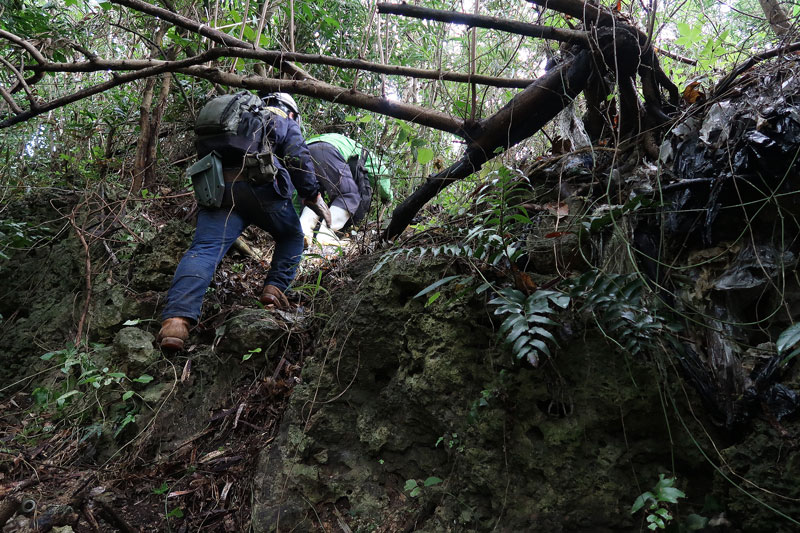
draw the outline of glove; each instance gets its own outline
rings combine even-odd
[[[331,216],[330,211],[323,199],[321,194],[317,193],[315,197],[303,199],[303,205],[307,206],[324,220],[329,227],[331,223]]]

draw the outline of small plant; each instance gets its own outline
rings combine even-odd
[[[408,492],[411,497],[416,497],[420,496],[425,488],[442,483],[442,479],[434,476],[430,476],[421,482],[415,479],[410,479],[405,482],[404,491]]]
[[[261,353],[263,351],[262,350],[259,346],[258,348],[252,349],[243,355],[242,360],[243,362],[248,360],[255,354]]]
[[[649,530],[665,529],[667,525],[673,518],[666,507],[666,504],[677,504],[679,498],[684,498],[687,496],[682,491],[674,487],[675,481],[674,477],[666,478],[664,474],[659,474],[659,480],[651,491],[646,491],[636,498],[631,509],[631,514],[634,514],[645,507],[648,512],[646,519]]]
[[[126,403],[126,412],[119,420],[114,436],[117,437],[128,424],[134,421],[139,408],[131,401],[136,393],[127,386],[133,383],[147,384],[155,379],[147,373],[131,380],[125,373],[111,371],[109,367],[97,366],[90,349],[79,349],[72,344],[63,349],[43,354],[40,359],[54,362],[60,367],[61,373],[65,375],[63,380],[58,381],[50,387],[42,386],[35,388],[32,395],[36,407],[43,410],[53,408],[61,416],[70,416],[71,407],[80,408],[81,414],[90,415],[94,409],[82,409],[94,401],[102,412],[102,398],[110,398],[106,393],[119,394],[122,401]],[[99,349],[104,347],[96,344],[91,346],[92,349]]]
[[[499,331],[500,335],[505,335],[505,342],[511,346],[512,352],[517,359],[526,359],[533,367],[537,366],[542,355],[550,357],[551,353],[548,343],[556,344],[556,339],[548,329],[559,324],[551,318],[559,311],[567,308],[570,302],[570,296],[560,292],[544,290],[538,290],[527,296],[520,291],[512,288],[505,288],[498,291],[499,296],[488,303],[497,307],[493,314],[500,315],[507,315],[502,324]]]
[[[459,435],[455,432],[453,432],[448,435],[444,435],[438,438],[435,447],[437,447],[441,444],[446,442],[447,449],[454,449],[459,452],[463,454],[464,447],[459,438]]]

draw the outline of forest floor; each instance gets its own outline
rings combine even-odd
[[[111,415],[103,397],[87,403],[81,412],[57,408],[41,398],[53,394],[42,387],[32,389],[32,383],[64,380],[69,366],[26,378],[3,387],[0,396],[0,501],[0,526],[3,532],[52,530],[83,532],[110,531],[248,531],[250,523],[251,487],[259,452],[274,439],[291,390],[300,380],[304,349],[312,344],[308,331],[298,333],[276,362],[257,363],[253,373],[242,377],[217,402],[198,432],[182,435],[182,441],[169,443],[169,449],[161,449],[161,434],[181,423],[174,411],[162,403],[148,423],[119,428],[112,438],[100,438],[102,422]],[[219,323],[234,310],[256,306],[272,245],[269,235],[253,227],[246,232],[248,247],[236,247],[226,256],[217,271],[206,306],[212,309],[194,329],[186,357],[163,359],[175,377],[171,387],[192,386],[192,353],[204,343],[214,344]],[[321,281],[369,248],[362,235],[343,246],[319,248],[316,244],[307,252],[293,291],[288,294],[294,307],[290,314],[312,314],[313,295],[322,290]],[[174,201],[162,205],[154,204],[144,217],[160,228],[181,209]],[[13,516],[19,503],[37,504],[32,512]],[[191,199],[181,198],[184,209]]]

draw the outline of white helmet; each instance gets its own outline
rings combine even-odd
[[[277,92],[275,93],[269,93],[262,97],[265,102],[269,105],[276,103],[282,104],[283,107],[299,116],[299,108],[292,96],[287,93],[281,92]]]

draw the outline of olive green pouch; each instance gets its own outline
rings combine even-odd
[[[216,151],[212,151],[187,169],[187,175],[191,178],[197,202],[201,206],[217,208],[221,206],[225,187],[221,159],[219,155]]]

